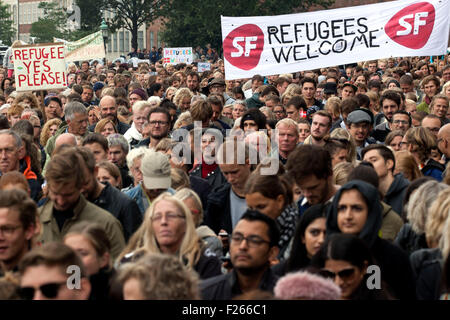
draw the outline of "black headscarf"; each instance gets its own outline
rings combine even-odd
[[[337,219],[338,210],[337,210],[339,201],[343,192],[348,190],[355,189],[359,191],[363,196],[368,206],[368,214],[366,222],[362,230],[358,236],[361,239],[370,247],[372,247],[377,237],[382,224],[382,206],[380,202],[379,193],[375,187],[361,180],[352,180],[341,187],[334,197],[333,201],[328,210],[327,220],[326,224],[327,228],[327,236],[336,233],[342,233],[338,226]]]

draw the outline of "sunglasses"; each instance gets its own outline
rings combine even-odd
[[[46,298],[51,299],[55,298],[58,294],[59,290],[62,285],[66,284],[66,282],[62,282],[60,283],[50,283],[44,284],[39,287],[39,290]],[[18,293],[20,297],[24,300],[33,300],[35,293],[36,289],[32,287],[22,287],[18,289]]]
[[[349,279],[354,275],[355,271],[355,269],[353,268],[347,268],[349,269],[344,269],[338,272],[333,272],[329,270],[323,269],[320,272],[321,275],[326,278],[333,279],[333,281],[336,277],[337,276],[344,281]]]

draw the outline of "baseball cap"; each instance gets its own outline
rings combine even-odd
[[[214,78],[208,85],[209,87],[214,85],[218,85],[225,86],[225,81],[223,79],[219,78]]]
[[[370,124],[372,123],[372,120],[369,114],[366,112],[362,110],[355,110],[349,114],[347,118],[347,122],[350,123],[356,124],[359,123],[366,122]]]
[[[95,92],[103,88],[104,87],[104,83],[102,82],[96,82],[93,87],[93,91]]]
[[[170,174],[171,168],[168,157],[165,154],[151,150],[146,150],[141,163],[141,169],[143,176],[143,183],[145,188],[150,190],[157,189],[168,189],[171,185],[171,176]]]
[[[344,87],[348,86],[352,87],[356,94],[357,88],[358,90],[357,86],[356,86],[351,82],[347,81],[349,82],[345,82],[342,86],[343,89]]]
[[[127,70],[126,70],[122,72],[122,75],[129,77],[132,77],[131,73]]]

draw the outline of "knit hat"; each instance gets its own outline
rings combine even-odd
[[[332,280],[323,278],[324,277],[307,272],[302,271],[300,272],[290,273],[279,279],[274,289],[274,293],[276,297],[284,300],[293,299],[316,300],[339,300],[341,296],[341,289]]]
[[[141,97],[143,101],[144,100],[147,100],[148,98],[147,94],[144,90],[140,88],[138,88],[134,89],[131,93],[131,94],[135,94]]]

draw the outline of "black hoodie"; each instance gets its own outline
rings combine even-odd
[[[341,233],[337,222],[338,210],[337,210],[339,201],[343,192],[348,190],[355,189],[362,194],[368,205],[368,213],[366,222],[358,237],[364,241],[369,246],[377,264],[381,270],[381,278],[388,286],[389,291],[396,299],[416,300],[414,276],[408,256],[402,249],[379,237],[379,232],[382,222],[382,207],[380,202],[378,190],[373,186],[365,182],[358,180],[354,180],[349,182],[340,188],[334,197],[329,209],[327,217],[327,236],[336,233]]]
[[[410,182],[400,173],[394,176],[394,180],[387,191],[383,199],[385,203],[389,204],[392,208],[397,214],[401,215],[403,211],[403,199]]]

